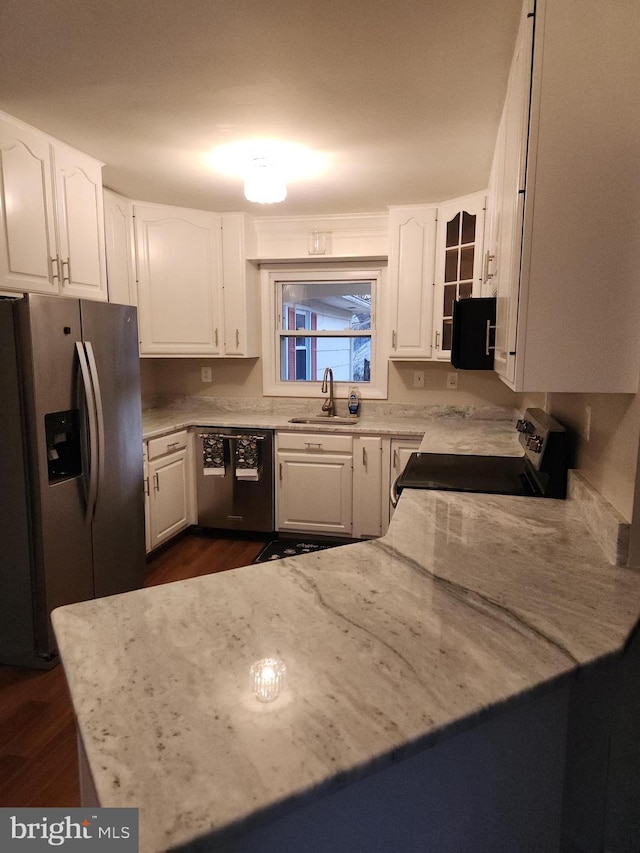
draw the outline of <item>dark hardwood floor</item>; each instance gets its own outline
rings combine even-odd
[[[42,672],[13,667],[0,666],[0,807],[71,807],[80,806],[75,721],[62,666],[60,665],[49,671]],[[266,540],[243,540],[219,539],[199,533],[188,532],[176,541],[152,556],[147,562],[146,587],[230,569],[249,564],[254,560]]]

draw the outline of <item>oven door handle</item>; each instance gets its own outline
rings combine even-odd
[[[392,507],[396,507],[399,499],[399,495],[397,491],[397,485],[401,474],[398,474],[394,479],[390,487],[390,492],[389,496],[390,502]]]

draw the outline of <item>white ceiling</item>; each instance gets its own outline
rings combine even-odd
[[[439,201],[486,187],[522,0],[297,0],[1,0],[0,5],[0,108],[105,162],[104,184],[132,198],[221,211],[248,211],[260,216],[384,211],[388,205]],[[241,181],[214,173],[203,155],[214,146],[256,137],[270,137],[303,144],[323,155],[330,168],[310,179],[290,181],[288,199],[280,205],[259,206],[244,201]]]

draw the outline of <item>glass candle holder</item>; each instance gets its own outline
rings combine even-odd
[[[274,658],[267,658],[256,661],[250,668],[250,678],[251,690],[260,702],[273,702],[280,694],[285,687],[286,667],[282,661]]]

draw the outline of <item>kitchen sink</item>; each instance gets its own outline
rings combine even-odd
[[[301,417],[289,419],[288,423],[301,424],[353,424],[357,422],[357,419],[352,418],[335,416],[319,415],[320,416],[305,417]]]

